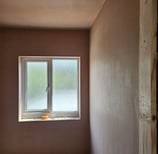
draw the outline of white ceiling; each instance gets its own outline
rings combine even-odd
[[[105,1],[106,0],[0,0],[0,25],[19,26],[43,27],[62,28],[90,28],[93,23],[98,13],[102,7]]]

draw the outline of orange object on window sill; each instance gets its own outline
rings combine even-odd
[[[48,118],[48,115],[43,115],[42,118],[44,120],[48,120],[49,116]]]

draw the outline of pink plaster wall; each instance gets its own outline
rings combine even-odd
[[[93,26],[91,30],[90,53],[90,120],[91,142],[91,154],[138,154],[138,120],[136,114],[136,109],[138,101],[138,50],[139,18],[139,1],[135,0],[106,0],[106,1]]]
[[[1,76],[0,85],[0,118],[0,154],[88,154],[90,145],[89,126],[89,95],[88,91],[89,83],[89,30],[63,30],[21,29],[13,29],[1,28],[0,33],[0,53],[1,57],[0,68],[0,78]],[[52,56],[56,55],[67,56],[81,56],[81,102],[81,120],[60,121],[38,122],[31,122],[19,123],[18,120],[18,56],[23,56],[26,55],[43,55]]]

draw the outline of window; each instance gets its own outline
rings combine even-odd
[[[20,56],[19,59],[19,121],[45,120],[71,119],[79,119],[80,117],[80,57],[53,57],[45,56],[47,57],[33,56]]]

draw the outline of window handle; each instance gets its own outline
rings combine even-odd
[[[48,85],[46,89],[46,92],[48,92],[50,88],[49,85]]]

